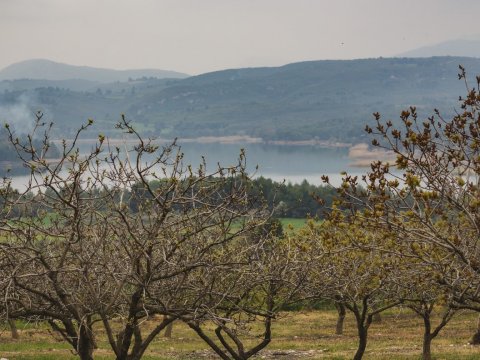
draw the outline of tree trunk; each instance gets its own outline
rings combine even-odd
[[[428,313],[424,314],[423,318],[424,322],[424,328],[423,345],[422,360],[431,360],[431,340],[432,342],[431,328],[430,317]]]
[[[475,345],[480,345],[480,314],[479,317],[477,321],[477,328],[476,332],[472,337],[470,344]]]
[[[337,310],[338,314],[338,316],[336,326],[336,332],[334,332],[338,335],[343,335],[344,321],[346,314],[346,310],[344,305],[340,303],[335,303],[335,306]]]
[[[167,338],[171,338],[173,329],[173,322],[172,322],[168,324],[165,330],[164,337]]]
[[[128,321],[126,323],[124,327],[117,336],[117,360],[125,360],[129,359],[129,351],[132,343],[132,339],[135,335],[135,332],[138,330],[137,307],[140,302],[142,295],[142,289],[139,289],[131,295],[130,306],[128,317]]]
[[[95,340],[94,342],[93,334],[91,329],[83,325],[80,327],[79,334],[78,347],[77,351],[79,356],[81,360],[93,360],[93,353],[95,345]]]
[[[359,341],[357,351],[354,356],[353,360],[361,360],[363,357],[364,353],[366,349],[367,341],[368,330],[363,325],[359,324],[358,325],[358,331]]]
[[[15,320],[11,319],[8,319],[8,323],[11,331],[11,335],[12,339],[19,339],[19,336],[16,325]]]
[[[143,339],[141,331],[139,324],[134,328],[134,342],[133,347],[130,352],[128,355],[128,348],[126,352],[124,351],[117,352],[116,360],[140,360],[143,356],[150,343],[151,343],[158,334],[174,320],[173,318],[169,318],[165,316],[162,322],[155,327],[148,335],[145,339]],[[125,336],[123,331],[119,333],[117,343],[118,343],[117,347],[122,345],[121,339]]]
[[[422,360],[430,360],[432,359],[431,354],[431,343],[432,339],[429,334],[424,334],[423,345]]]
[[[128,348],[126,351],[122,351],[116,358],[116,360],[140,360],[143,355],[144,351],[142,347],[143,343],[143,342],[140,329],[138,325],[134,327],[134,331],[133,338],[134,336],[133,346],[129,355]],[[123,339],[124,333],[125,332],[123,332],[119,334],[119,338]]]

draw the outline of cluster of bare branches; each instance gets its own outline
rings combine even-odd
[[[21,191],[13,189],[8,179],[4,179],[2,190],[1,257],[3,309],[7,319],[22,318],[48,322],[53,330],[69,343],[81,359],[93,359],[97,329],[102,328],[117,359],[140,359],[156,335],[175,320],[184,321],[224,359],[248,359],[266,346],[271,340],[271,324],[283,305],[293,300],[298,293],[302,279],[297,258],[288,255],[295,245],[275,241],[271,232],[261,230],[269,216],[261,199],[251,196],[251,182],[246,169],[245,153],[241,150],[237,163],[227,167],[217,166],[210,172],[204,159],[196,168],[183,163],[183,154],[175,142],[162,147],[141,137],[123,116],[118,129],[137,140],[134,147],[113,147],[102,134],[90,151],[80,151],[78,144],[83,131],[94,124],[92,120],[81,127],[72,141],[63,141],[60,158],[52,162],[47,159],[50,125],[45,125],[38,113],[35,131],[25,140],[17,139],[7,126],[11,142],[30,173],[29,186]],[[259,343],[247,351],[243,342],[252,322],[264,324],[264,332]],[[210,333],[203,330],[204,326],[214,323],[216,342]],[[34,148],[32,138],[43,137],[43,148]],[[155,324],[153,328],[144,326],[147,321]]]

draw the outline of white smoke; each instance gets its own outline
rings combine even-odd
[[[1,125],[8,124],[13,132],[18,135],[29,134],[33,131],[35,124],[37,111],[42,111],[34,104],[38,104],[29,94],[23,93],[16,99],[15,103],[9,104],[0,104],[0,121]]]

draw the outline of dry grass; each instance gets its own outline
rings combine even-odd
[[[331,310],[324,311],[294,312],[285,314],[274,326],[274,339],[266,351],[260,354],[259,358],[282,359],[351,359],[356,349],[356,331],[353,317],[348,313],[345,325],[345,334],[341,336],[334,334],[336,312]],[[369,333],[369,341],[365,359],[419,359],[422,345],[422,324],[419,318],[405,310],[395,310],[383,315],[382,323],[373,323]],[[50,334],[44,325],[37,326],[19,324],[20,340],[11,340],[8,331],[4,330],[0,335],[0,357],[11,359],[49,360],[58,359],[76,359],[66,344]],[[434,340],[432,350],[436,359],[480,359],[480,348],[468,345],[468,341],[475,329],[477,315],[465,312],[457,316],[440,334],[438,338]],[[199,359],[214,358],[208,348],[191,330],[181,323],[175,323],[173,336],[170,340],[160,336],[154,341],[144,359]],[[95,353],[95,359],[114,359],[103,336],[99,336],[99,348]]]

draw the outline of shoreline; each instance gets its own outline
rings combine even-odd
[[[259,144],[268,145],[291,146],[315,146],[327,148],[349,148],[353,146],[353,144],[333,141],[314,139],[304,140],[265,140],[261,138],[237,135],[230,136],[220,136],[218,137],[210,136],[191,138],[177,138],[176,141],[179,144],[186,143],[209,144]],[[134,144],[138,142],[138,139],[131,139],[113,138],[106,137],[105,142],[111,145]],[[99,140],[95,138],[88,138],[86,139],[78,139],[77,144],[95,144]],[[173,142],[175,139],[157,138],[152,138],[153,142],[164,144]],[[57,145],[61,145],[64,139],[52,139],[51,142]],[[65,139],[67,143],[71,143],[72,139]]]

